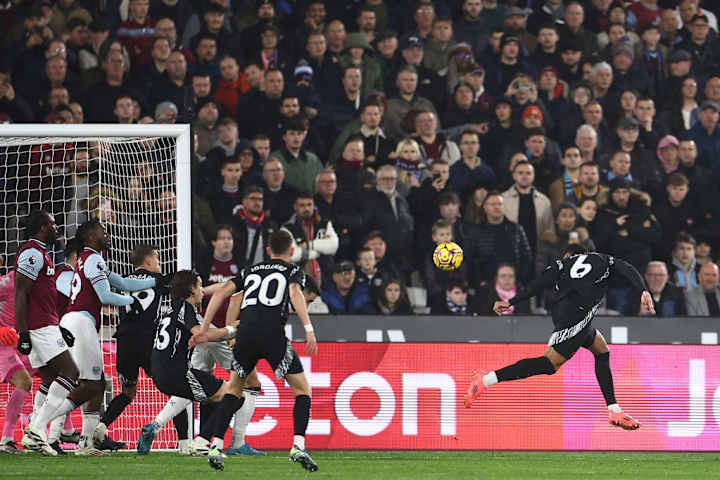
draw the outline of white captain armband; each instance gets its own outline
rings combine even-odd
[[[308,324],[310,323],[304,325],[304,328],[307,333],[311,333],[315,331],[314,330],[312,324]]]

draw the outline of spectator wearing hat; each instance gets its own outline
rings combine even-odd
[[[487,114],[487,119],[482,123],[486,123],[492,115],[492,108],[495,102],[494,98],[488,93],[484,86],[485,76],[485,70],[481,65],[473,64],[468,74],[463,77],[463,80],[470,84],[473,88],[475,92],[474,105],[481,112]]]
[[[448,62],[448,54],[455,43],[452,17],[439,16],[434,19],[431,36],[426,41],[424,49],[423,65],[442,77],[447,76]]]
[[[362,80],[360,92],[360,97],[363,98],[373,91],[383,91],[383,82],[382,73],[379,65],[373,56],[374,50],[362,33],[357,32],[349,34],[345,40],[343,53],[340,57],[340,66],[344,68],[351,66],[359,68],[362,75]]]
[[[658,143],[655,152],[663,168],[663,172],[665,175],[669,175],[679,168],[680,160],[678,157],[678,148],[680,144],[677,139],[671,135],[665,135]]]
[[[641,62],[635,62],[635,54],[634,49],[628,37],[622,37],[612,49],[613,83],[611,88],[617,91],[622,91],[630,89],[634,89],[644,95],[654,95],[654,92],[650,90],[650,82],[647,69],[642,68]]]
[[[516,75],[522,73],[532,77],[535,74],[534,67],[527,63],[520,55],[521,44],[518,37],[504,35],[502,38],[499,59],[494,63],[486,65],[486,85],[491,95],[498,96],[503,95]]]
[[[162,102],[156,106],[153,117],[154,123],[165,124],[172,124],[176,123],[178,112],[177,106],[173,102],[165,101],[167,102]]]
[[[584,28],[583,24],[585,19],[585,13],[583,5],[578,0],[572,0],[566,4],[564,14],[564,24],[560,28],[560,33],[561,41],[568,39],[579,39],[582,43],[582,50],[586,56],[591,56],[595,54],[599,51],[596,35],[590,31]]]
[[[583,80],[583,73],[581,61],[584,51],[584,46],[582,40],[576,37],[571,36],[566,38],[561,37],[559,45],[560,54],[562,61],[559,67],[560,75],[561,79],[570,85],[574,85]]]
[[[546,67],[551,66],[557,70],[562,64],[562,58],[560,52],[560,46],[559,42],[560,38],[558,32],[558,26],[553,23],[540,25],[537,35],[537,46],[530,58],[533,64],[539,69],[543,69]]]
[[[462,4],[462,17],[454,23],[455,39],[459,42],[464,42],[468,43],[476,58],[481,57],[485,52],[489,39],[491,26],[483,17],[483,0],[464,0]]]
[[[216,101],[211,96],[202,100],[196,105],[195,110],[196,116],[192,123],[193,130],[198,136],[198,141],[197,154],[205,156],[217,141],[217,134],[216,127],[220,114],[221,109]]]
[[[720,118],[718,105],[712,101],[706,100],[700,106],[698,117],[698,122],[689,130],[688,135],[694,140],[698,153],[698,164],[709,169],[716,179],[720,173],[720,129],[717,124]]]
[[[458,82],[462,80],[474,68],[475,62],[475,57],[469,43],[461,42],[454,45],[450,50],[448,57],[448,63],[447,86],[448,91],[453,91]]]
[[[398,70],[395,82],[399,94],[388,100],[385,114],[386,130],[387,134],[393,137],[400,137],[411,133],[404,130],[402,123],[408,113],[412,110],[428,110],[433,112],[437,117],[437,110],[431,101],[421,96],[417,93],[418,83],[418,77],[417,70],[413,67],[409,65],[405,65]]]
[[[60,36],[69,32],[68,26],[68,22],[73,19],[80,19],[87,27],[93,20],[92,14],[82,6],[81,2],[74,0],[59,0],[52,6],[50,18],[47,23],[47,27],[51,29],[56,36]]]
[[[410,65],[416,69],[418,77],[418,81],[417,94],[431,101],[438,110],[443,108],[446,104],[446,92],[443,79],[434,71],[423,65],[424,51],[425,40],[415,34],[410,34],[403,37],[400,42],[400,51],[399,66],[406,65]],[[390,85],[389,81],[385,82]]]
[[[688,51],[692,57],[692,70],[695,75],[707,75],[720,59],[720,45],[716,36],[709,36],[710,29],[708,17],[703,14],[696,14],[691,18],[690,23],[686,25],[690,32],[689,36],[675,46],[674,49],[682,49]]]
[[[325,282],[322,291],[322,300],[327,305],[331,314],[372,314],[376,313],[367,284],[356,282],[356,275],[355,268],[352,262],[348,260],[343,260],[334,266],[331,281]]]
[[[375,58],[380,66],[384,78],[386,78],[390,71],[393,69],[397,62],[397,53],[399,45],[398,37],[399,37],[397,32],[388,28],[387,30],[382,31],[376,35],[375,47],[377,54]]]
[[[519,38],[522,46],[522,57],[527,58],[530,52],[535,51],[537,44],[537,39],[535,35],[527,31],[526,26],[527,10],[517,7],[508,7],[505,9],[504,20],[505,34],[509,36],[515,36]]]
[[[242,57],[246,59],[253,58],[261,48],[261,33],[264,28],[269,25],[278,26],[278,20],[277,14],[273,0],[261,0],[254,3],[255,7],[254,17],[256,21],[254,24],[247,26],[240,31],[239,36],[239,42],[243,47],[243,53]],[[232,28],[228,17],[226,17],[227,25],[228,30]]]
[[[649,150],[639,142],[639,122],[633,117],[623,117],[616,128],[617,141],[609,142],[605,147],[605,151],[600,160],[601,165],[608,165],[617,152],[623,152],[627,154],[630,162],[630,181],[635,183],[636,187],[653,195],[662,191],[662,184],[664,176],[660,165],[653,151]],[[609,177],[608,181],[613,179]]]
[[[528,16],[527,23],[527,30],[534,35],[540,36],[539,33],[543,26],[552,25],[560,26],[563,22],[564,5],[562,0],[545,0],[540,8],[535,10]]]
[[[150,62],[153,37],[155,36],[155,27],[156,21],[148,15],[149,11],[149,0],[130,0],[128,19],[119,25],[116,34],[130,55],[131,63],[135,68]]]

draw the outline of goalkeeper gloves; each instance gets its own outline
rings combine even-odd
[[[0,327],[0,344],[4,346],[11,346],[15,345],[18,341],[19,337],[17,333],[14,328],[8,327]]]
[[[19,333],[18,341],[17,344],[17,348],[18,352],[24,355],[29,355],[32,349],[32,346],[29,331],[24,331]]]
[[[63,338],[68,347],[71,348],[73,347],[75,340],[75,338],[73,334],[67,329],[61,326],[59,327],[60,331]]]

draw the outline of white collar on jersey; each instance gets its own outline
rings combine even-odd
[[[95,250],[90,247],[85,246],[84,249],[85,250],[89,250],[95,253],[99,254],[101,253]]]
[[[31,238],[30,240],[35,242],[39,244],[41,246],[46,249],[47,247],[47,245],[43,242],[42,242],[35,238]]]

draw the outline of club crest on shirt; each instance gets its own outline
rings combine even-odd
[[[55,272],[54,266],[48,266],[47,271],[47,275],[50,276],[54,276]]]
[[[237,274],[239,270],[236,264],[232,264],[231,266],[230,264],[230,269],[231,273],[235,274],[235,275]]]

